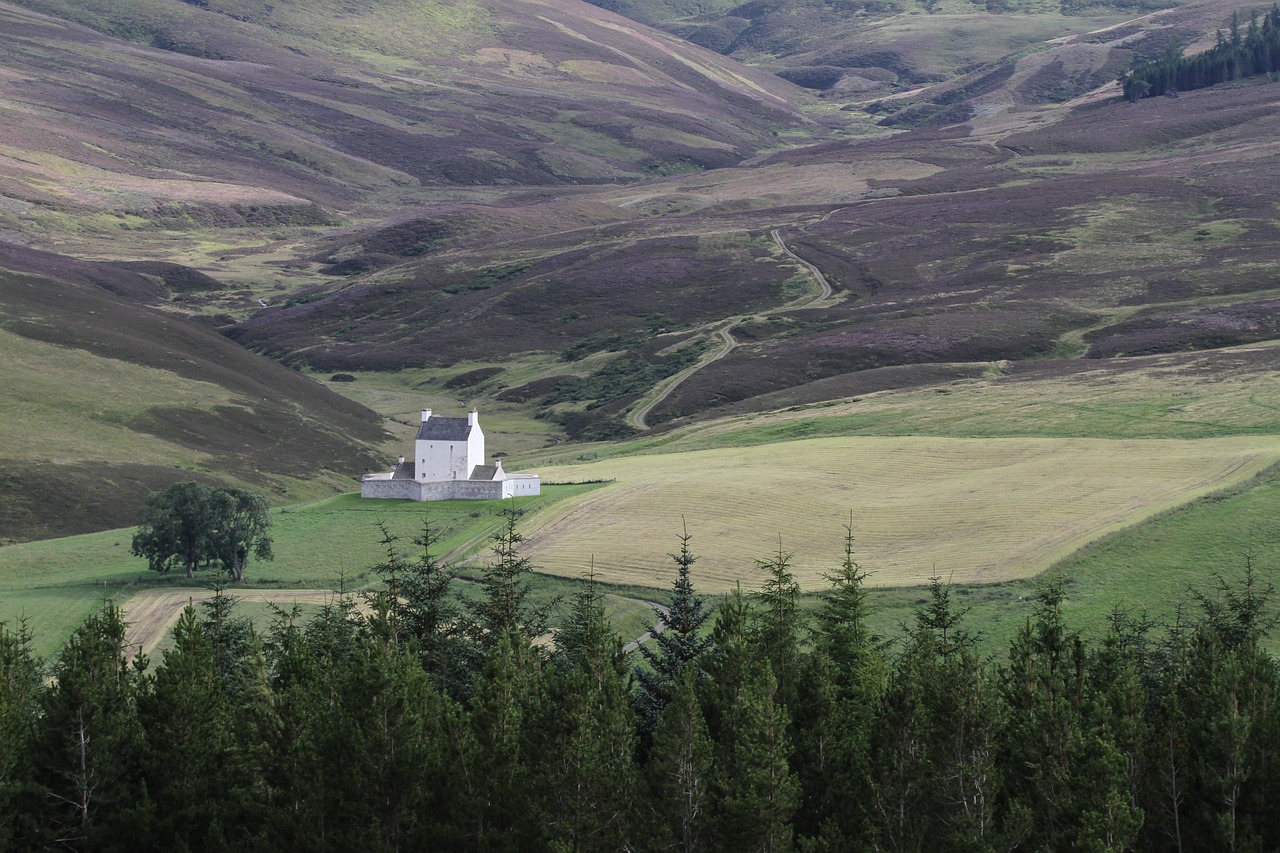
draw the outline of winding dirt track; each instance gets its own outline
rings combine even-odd
[[[188,603],[204,601],[214,596],[207,588],[181,588],[165,590],[143,590],[128,600],[124,607],[124,615],[128,625],[126,636],[126,654],[130,657],[138,653],[153,656],[163,641],[172,631],[182,611]],[[336,600],[337,593],[328,590],[306,589],[284,590],[264,590],[252,589],[231,593],[240,601],[270,603],[285,607],[295,604],[325,604]],[[630,653],[666,628],[666,623],[659,619],[653,631],[645,633],[624,645],[624,652]],[[645,601],[664,619],[668,614],[668,608],[657,603]]]
[[[783,253],[804,269],[819,284],[820,290],[816,296],[806,297],[757,314],[732,317],[702,327],[706,333],[720,338],[723,345],[716,350],[706,355],[693,365],[677,373],[655,386],[656,396],[628,415],[627,421],[636,428],[642,430],[648,430],[647,417],[653,409],[667,399],[672,392],[692,375],[732,352],[740,344],[731,334],[734,328],[749,317],[765,318],[786,311],[804,310],[825,307],[834,300],[833,287],[818,267],[797,255],[787,246],[778,229],[772,229],[770,236]],[[822,218],[825,219],[837,211],[831,211]]]
[[[770,236],[783,252],[808,271],[813,279],[820,285],[821,291],[819,295],[806,301],[800,305],[792,305],[766,312],[766,316],[782,310],[798,310],[814,308],[831,301],[833,294],[833,290],[829,281],[818,267],[799,256],[788,247],[782,237],[779,229],[773,229]]]
[[[169,635],[187,602],[200,602],[213,598],[213,593],[206,587],[157,590],[144,590],[131,597],[124,605],[124,615],[128,625],[126,636],[127,652],[130,656],[138,651],[151,656],[165,637]],[[332,601],[338,596],[334,591],[311,589],[277,590],[250,589],[230,592],[236,599],[247,602],[266,602],[286,607],[293,604],[324,604]]]
[[[669,377],[657,386],[658,394],[638,409],[632,412],[628,418],[631,425],[641,430],[648,429],[646,418],[652,410],[666,399],[674,389],[695,373],[727,355],[739,345],[731,332],[745,317],[736,317],[722,322],[718,326],[712,326],[707,329],[721,339],[723,345],[718,349],[704,356],[695,364]]]
[[[653,638],[657,634],[663,633],[667,629],[666,619],[669,615],[669,608],[654,602],[644,602],[656,611],[660,618],[655,624],[652,630],[643,634],[626,644],[623,649],[623,653],[630,653],[634,651],[642,644]]]

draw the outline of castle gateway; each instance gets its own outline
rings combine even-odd
[[[461,418],[435,416],[428,408],[422,411],[421,424],[416,437],[413,459],[402,457],[390,472],[366,475],[361,482],[361,498],[386,499],[405,499],[421,501],[462,499],[483,500],[540,495],[540,477],[535,474],[505,472],[499,459],[491,465],[485,463],[485,442],[476,410]]]

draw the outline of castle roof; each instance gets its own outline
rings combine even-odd
[[[449,441],[467,441],[471,428],[468,418],[441,417],[432,415],[429,419],[423,422],[416,437],[418,441],[426,440]]]
[[[494,465],[475,465],[471,473],[469,479],[474,480],[484,480],[486,481],[493,480],[498,470],[498,466]]]
[[[400,462],[393,468],[392,475],[392,479],[400,480],[401,479],[407,479],[411,480],[416,479],[416,465],[415,461],[409,460]]]

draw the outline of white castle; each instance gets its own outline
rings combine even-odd
[[[390,472],[366,475],[361,482],[361,498],[409,499],[418,501],[457,499],[497,499],[540,494],[540,477],[534,474],[504,472],[500,459],[490,465],[485,463],[485,439],[475,410],[463,418],[434,416],[431,410],[422,410],[421,424],[415,440],[415,456],[410,461],[402,457]]]

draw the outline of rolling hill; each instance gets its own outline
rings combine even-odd
[[[38,246],[97,256],[173,257],[201,249],[196,233],[219,234],[226,244],[267,242],[298,227],[329,226],[443,198],[466,197],[470,188],[612,183],[670,170],[732,164],[773,143],[773,133],[807,124],[793,103],[799,90],[784,82],[584,4],[377,3],[357,7],[311,0],[306,3],[52,2],[0,3],[0,46],[7,58],[0,86],[0,113],[7,128],[0,151],[0,181],[7,199],[0,229]]]
[[[792,104],[798,89],[587,5],[379,3],[358,9],[344,4],[184,3],[142,0],[118,3],[0,3],[0,115],[0,295],[5,358],[16,367],[4,379],[6,449],[0,461],[0,540],[13,541],[129,524],[146,491],[189,477],[249,484],[284,502],[345,490],[360,472],[381,464],[374,451],[386,438],[380,418],[296,373],[237,347],[214,329],[267,303],[284,304],[299,286],[314,282],[301,259],[321,250],[312,242],[347,224],[381,220],[406,207],[441,201],[483,202],[497,195],[639,179],[647,175],[733,163],[776,143],[774,133],[810,124]],[[392,251],[419,254],[450,235],[410,225]]]
[[[163,286],[161,277],[119,265],[59,262],[60,278],[13,272],[0,272],[0,347],[6,368],[0,376],[0,396],[5,402],[0,459],[0,542],[11,542],[131,525],[146,493],[186,479],[251,486],[280,502],[320,497],[345,488],[352,478],[375,463],[377,446],[387,437],[379,416],[287,368],[243,350],[215,332],[180,315],[139,305],[120,293],[147,293]],[[5,268],[48,261],[29,254],[3,256]]]
[[[313,258],[317,271],[343,272],[343,262],[363,268],[328,288],[318,286],[305,304],[260,312],[229,331],[233,338],[284,360],[325,370],[386,370],[421,365],[493,366],[522,354],[541,354],[543,371],[532,383],[497,376],[480,391],[480,398],[530,400],[581,436],[614,434],[645,391],[619,379],[622,372],[670,375],[689,359],[657,357],[720,347],[725,333],[733,339],[720,357],[682,383],[649,414],[649,425],[714,414],[720,407],[767,409],[781,392],[805,386],[829,399],[970,373],[988,362],[1117,357],[1212,348],[1276,338],[1274,284],[1280,252],[1268,195],[1277,159],[1274,87],[1248,84],[1131,104],[1106,91],[1061,105],[989,104],[990,94],[967,103],[972,119],[942,128],[925,127],[883,138],[842,140],[770,154],[736,167],[592,193],[595,202],[616,207],[612,225],[585,224],[582,199],[541,201],[521,209],[525,222],[555,222],[562,230],[517,229],[506,242],[492,226],[481,239],[414,256],[379,250],[391,228]],[[837,298],[803,310],[779,309],[817,286],[805,260],[825,278]],[[479,317],[502,332],[478,341],[472,333]],[[434,222],[468,222],[478,214],[458,209]],[[622,392],[613,397],[596,387],[607,379]],[[586,353],[610,361],[583,366]]]
[[[10,495],[39,495],[32,485],[72,459],[89,483],[113,465],[150,465],[129,494],[184,471],[264,484],[281,500],[336,488],[373,460],[386,435],[374,415],[249,350],[301,371],[402,384],[405,394],[467,402],[541,424],[531,435],[596,439],[897,389],[918,389],[996,373],[1074,376],[1085,363],[1126,375],[1144,358],[1275,340],[1277,236],[1268,195],[1277,161],[1274,87],[1257,80],[1129,105],[1113,82],[1132,59],[1205,38],[1242,3],[1206,0],[1160,11],[1122,7],[985,9],[968,4],[872,9],[826,28],[833,5],[797,19],[814,37],[793,42],[762,24],[759,41],[723,55],[680,39],[668,16],[667,33],[583,3],[304,3],[27,0],[0,4],[0,45],[12,58],[0,79],[0,239],[4,240],[5,347],[31,369],[2,392],[26,413],[11,424]],[[62,527],[39,527],[46,505],[26,505],[10,539],[105,525],[105,493]],[[826,65],[876,83],[823,86],[821,99],[765,70]],[[71,455],[75,411],[87,411],[101,433]],[[90,375],[118,377],[113,406],[95,408]],[[306,434],[307,452],[291,457],[265,435]],[[825,61],[840,41],[848,62]],[[762,22],[788,7],[760,5]],[[902,63],[871,48],[890,44]],[[303,482],[322,467],[336,476]]]

